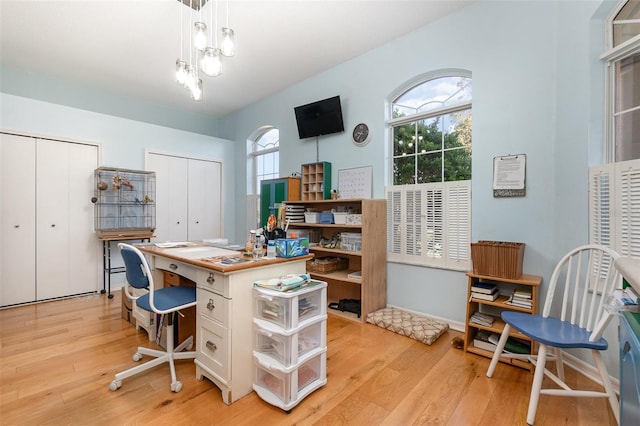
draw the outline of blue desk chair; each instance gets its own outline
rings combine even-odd
[[[564,256],[557,265],[552,275],[541,316],[513,311],[503,311],[501,315],[505,325],[487,372],[487,377],[492,377],[498,362],[501,358],[515,358],[529,360],[535,367],[526,423],[533,426],[540,394],[559,396],[588,397],[604,397],[608,399],[617,422],[619,423],[619,405],[605,365],[600,354],[608,348],[608,342],[601,336],[614,315],[604,309],[607,297],[617,288],[621,288],[622,282],[620,275],[613,265],[615,259],[620,256],[614,251],[606,247],[594,245],[586,245],[575,249]],[[593,380],[597,380],[594,374],[584,370],[578,365],[564,360],[565,349],[591,349],[601,386],[605,388],[603,392],[572,389],[565,382],[564,368],[565,364]],[[537,355],[523,355],[502,353],[512,328],[532,339],[539,347]],[[558,386],[553,388],[542,388],[544,375],[549,378]],[[555,361],[555,373],[546,368],[547,361]]]
[[[193,345],[193,336],[191,336],[174,349],[174,329],[173,325],[176,313],[180,310],[196,305],[196,292],[195,288],[180,286],[155,289],[153,277],[145,257],[137,248],[127,244],[119,243],[121,254],[125,264],[125,272],[128,285],[125,286],[126,296],[135,301],[137,306],[149,312],[166,315],[168,319],[167,328],[166,351],[142,347],[138,347],[137,351],[133,356],[133,361],[140,361],[143,355],[151,356],[156,358],[145,363],[116,374],[115,380],[110,383],[109,387],[113,392],[122,386],[122,380],[166,362],[169,363],[171,378],[171,391],[178,392],[182,389],[182,383],[176,379],[174,359],[195,359],[195,352],[181,352],[186,348],[191,349]],[[138,297],[130,292],[130,287],[148,290],[148,293]]]

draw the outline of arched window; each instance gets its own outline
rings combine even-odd
[[[255,179],[254,182],[255,194],[259,194],[260,185],[260,181],[279,177],[279,129],[272,127],[265,127],[258,135],[254,141],[252,154],[253,160],[253,167]]]
[[[392,261],[459,270],[468,270],[470,266],[471,211],[472,98],[472,81],[470,73],[462,70],[445,70],[418,77],[399,90],[390,99],[390,119],[387,123],[391,133],[390,173],[393,185],[386,188],[388,208],[387,239],[388,259]]]

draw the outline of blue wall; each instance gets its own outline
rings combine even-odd
[[[311,78],[221,120],[221,136],[243,143],[254,130],[265,124],[280,128],[281,176],[300,171],[300,164],[316,161],[315,140],[298,140],[293,107],[334,95],[342,96],[345,133],[320,138],[320,160],[332,162],[334,187],[339,169],[373,165],[373,197],[384,198],[384,186],[388,183],[389,132],[385,125],[386,104],[397,89],[416,76],[439,69],[452,68],[471,70],[473,79],[473,197],[472,238],[526,242],[524,272],[549,278],[556,261],[570,248],[588,242],[587,176],[591,144],[602,146],[602,125],[591,120],[602,117],[603,93],[603,67],[597,56],[604,51],[604,19],[611,5],[598,1],[560,2],[530,1],[482,1],[334,68]],[[390,263],[388,267],[388,303],[462,323],[465,315],[466,279],[464,273]],[[521,198],[494,198],[492,193],[493,157],[508,154],[527,154],[527,194]],[[367,122],[372,129],[373,139],[366,147],[355,147],[350,140],[351,131],[358,122]],[[246,152],[236,151],[238,188],[246,188]],[[242,224],[238,223],[237,235],[242,235]]]

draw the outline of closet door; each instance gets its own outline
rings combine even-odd
[[[35,140],[31,138],[0,133],[0,306],[36,301],[35,261],[36,241],[35,220]]]
[[[188,236],[189,240],[200,240],[220,237],[222,234],[221,225],[222,221],[221,194],[221,165],[219,162],[191,159],[189,160],[188,181],[188,211],[189,215]]]
[[[36,228],[37,232],[36,269],[36,298],[42,300],[94,291],[98,289],[97,239],[93,231],[93,206],[90,201],[93,194],[93,172],[97,165],[97,147],[85,145],[40,139],[36,146],[36,181],[37,193],[36,197],[37,209]]]
[[[147,158],[146,170],[156,172],[156,228],[154,241],[164,242],[169,241],[184,241],[188,239],[187,230],[188,224],[187,211],[187,178],[188,160],[184,158],[158,154],[150,153]]]

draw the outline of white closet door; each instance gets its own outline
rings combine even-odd
[[[42,300],[98,290],[96,248],[98,243],[93,230],[93,206],[90,201],[93,194],[92,176],[97,164],[97,148],[84,145],[46,140],[38,140],[36,148],[37,225],[36,278],[37,285],[36,298]]]
[[[188,232],[189,240],[201,240],[209,238],[216,238],[222,236],[221,227],[222,220],[221,215],[221,164],[218,162],[190,159],[189,161],[188,190],[189,221]]]
[[[187,175],[188,159],[160,154],[149,153],[147,160],[146,170],[156,172],[156,228],[154,241],[184,241],[188,239],[187,231],[188,227],[187,210]]]
[[[33,138],[4,134],[0,134],[0,306],[36,301],[35,288],[35,246],[36,242],[35,219],[35,142]]]

